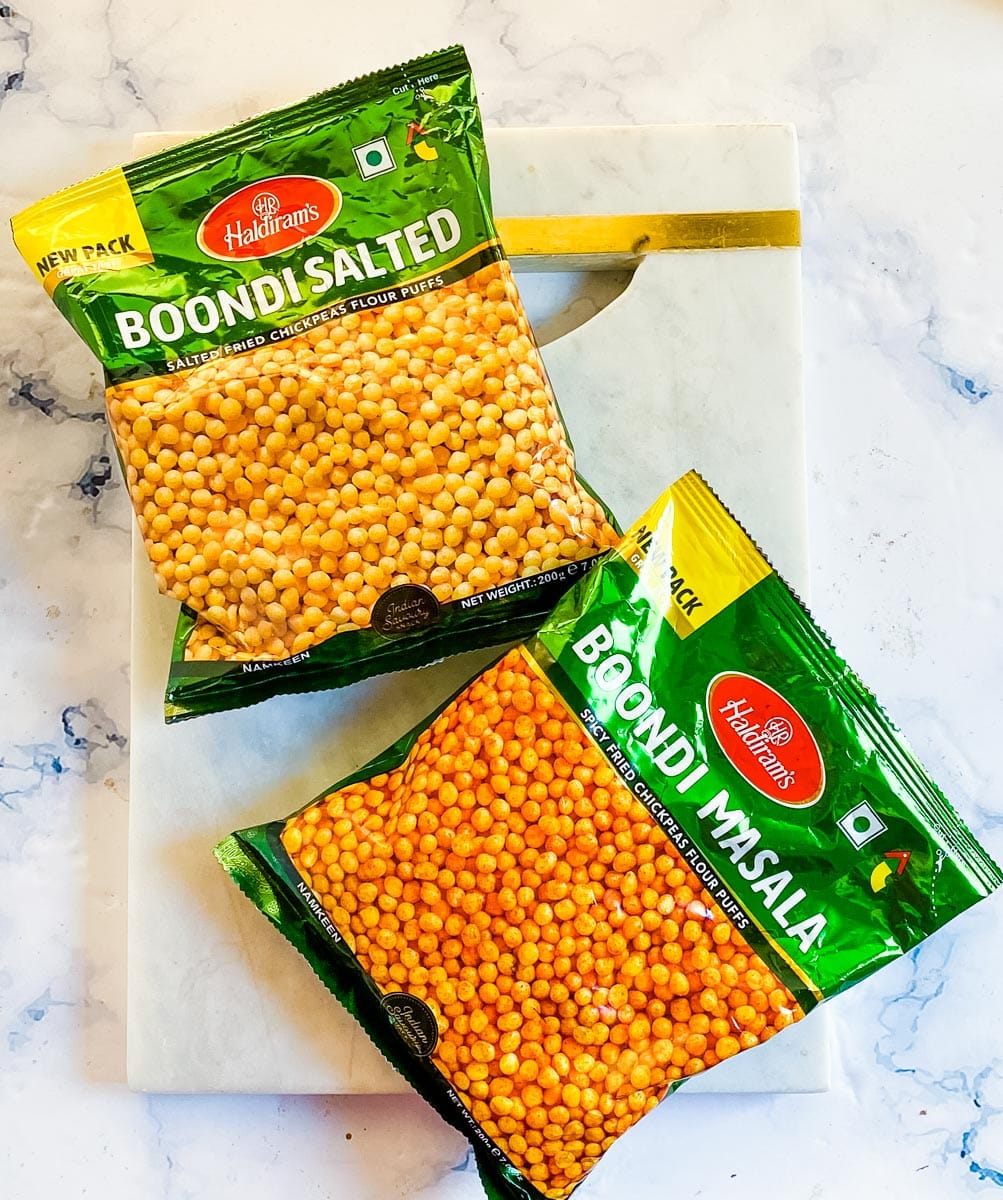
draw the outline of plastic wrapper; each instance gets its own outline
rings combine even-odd
[[[182,603],[164,709],[169,720],[251,703],[278,692],[321,689],[526,635],[592,558],[617,540],[608,514],[576,475],[572,450],[493,221],[482,131],[470,67],[458,46],[375,74],[93,178],[37,203],[12,219],[15,241],[40,282],[105,367],[109,420],[159,590]]]
[[[624,1132],[686,1080],[773,1038],[818,1005],[907,951],[998,885],[1002,878],[878,706],[758,549],[695,473],[678,480],[606,558],[564,595],[534,638],[510,651],[381,755],[285,819],[235,833],[217,847],[216,856],[244,892],[301,952],[397,1069],[472,1143],[489,1197],[563,1200]]]

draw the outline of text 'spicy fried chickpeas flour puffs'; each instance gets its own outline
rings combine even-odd
[[[492,219],[479,114],[467,59],[458,47],[374,75],[87,181],[40,202],[13,219],[15,240],[45,289],[106,366],[108,416],[159,590],[183,604],[166,701],[169,720],[253,702],[273,693],[327,687],[527,634],[567,586],[617,537],[608,514],[576,475],[572,450]]]
[[[489,1196],[509,1200],[563,1200],[621,1135],[684,1081],[773,1038],[819,1003],[901,954],[998,885],[1001,877],[878,707],[782,581],[698,475],[682,477],[591,573],[564,596],[535,638],[507,654],[378,758],[288,818],[231,835],[215,852],[241,888],[300,950],[391,1061],[473,1144]]]

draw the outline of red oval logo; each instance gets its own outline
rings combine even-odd
[[[341,191],[334,185],[318,176],[285,175],[259,180],[232,193],[212,208],[202,221],[197,234],[197,243],[204,253],[216,259],[239,261],[264,258],[300,246],[327,228],[339,213],[342,203]]]
[[[754,677],[739,672],[725,672],[713,678],[707,688],[706,708],[716,740],[731,764],[747,782],[773,801],[789,807],[802,808],[815,804],[822,795],[825,785],[825,768],[818,746],[809,727],[794,707],[775,690]]]

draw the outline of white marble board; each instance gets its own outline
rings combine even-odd
[[[345,691],[277,698],[254,708],[165,727],[161,705],[176,607],[158,595],[137,537],[133,538],[132,715],[129,890],[128,1078],[132,1087],[153,1092],[383,1093],[408,1090],[302,960],[229,883],[208,851],[225,832],[288,812],[380,750],[492,656],[490,652],[467,655],[417,673],[384,677]],[[545,360],[576,447],[580,469],[625,521],[639,514],[674,477],[697,466],[738,514],[781,572],[803,593],[807,590],[801,366],[800,255],[797,248],[653,253],[640,260],[625,290],[588,321],[546,345]],[[495,211],[507,216],[798,209],[797,148],[791,126],[761,125],[488,131]],[[819,1091],[828,1087],[827,1020],[822,1011],[769,1045],[717,1068],[686,1091]],[[560,277],[543,282],[523,269],[562,266],[528,261],[517,265],[532,309],[552,307]],[[178,138],[160,134],[137,137],[137,153],[146,153]]]

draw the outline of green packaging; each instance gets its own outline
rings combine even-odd
[[[99,175],[37,203],[12,219],[15,242],[43,288],[104,365],[109,419],[159,590],[182,603],[164,706],[168,721],[252,703],[278,692],[318,690],[527,635],[571,582],[617,537],[612,518],[575,473],[573,453],[494,224],[482,129],[470,66],[461,47],[453,47],[362,78],[222,131]]]
[[[697,474],[679,479],[601,562],[562,597],[534,638],[509,652],[378,757],[287,818],[232,834],[215,855],[249,898],[300,951],[392,1063],[449,1122],[470,1137],[489,1197],[510,1200],[563,1200],[619,1136],[685,1080],[774,1037],[815,1007],[906,952],[999,885],[1001,876],[878,706],[794,595]]]

